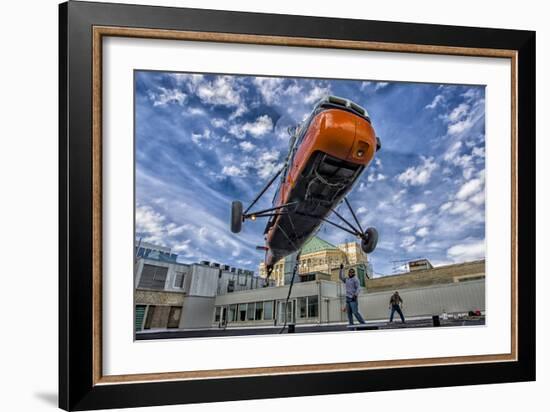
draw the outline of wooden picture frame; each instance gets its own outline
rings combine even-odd
[[[523,31],[279,15],[82,2],[60,4],[59,69],[60,100],[59,121],[60,250],[59,291],[59,406],[67,410],[81,410],[327,394],[535,380],[535,212],[535,32]],[[306,47],[447,55],[493,57],[511,60],[512,72],[512,102],[510,118],[512,134],[511,181],[512,272],[511,285],[511,353],[503,354],[440,358],[214,370],[107,376],[102,374],[102,182],[109,177],[102,174],[102,39],[106,36]]]

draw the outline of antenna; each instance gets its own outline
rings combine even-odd
[[[409,271],[409,267],[408,263],[413,260],[417,260],[422,258],[417,256],[418,257],[414,257],[403,259],[393,260],[391,261],[392,265],[392,274],[397,274]]]

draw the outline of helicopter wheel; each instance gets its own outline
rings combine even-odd
[[[368,254],[373,252],[375,249],[377,245],[378,241],[378,233],[376,229],[372,227],[368,227],[365,233],[366,236],[362,239],[361,243],[361,247],[364,252]]]
[[[243,207],[242,202],[238,201],[233,201],[232,203],[231,216],[231,231],[234,233],[238,233],[240,232],[242,228],[243,216]]]

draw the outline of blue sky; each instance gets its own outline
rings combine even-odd
[[[371,81],[234,76],[137,71],[135,75],[136,201],[136,235],[147,241],[172,247],[184,262],[208,260],[256,270],[264,255],[254,247],[263,244],[264,221],[246,222],[240,235],[231,233],[229,227],[231,200],[241,200],[246,206],[284,161],[288,145],[287,128],[302,121],[321,97],[332,94],[351,99],[367,109],[382,146],[375,159],[364,172],[348,196],[364,227],[375,226],[380,234],[378,247],[369,257],[377,274],[392,274],[394,260],[425,257],[437,265],[483,258],[485,253],[485,92],[484,86],[470,86]],[[336,245],[352,238],[344,232],[324,224],[318,235]],[[269,207],[274,187],[257,206]],[[338,210],[347,215],[343,204]]]

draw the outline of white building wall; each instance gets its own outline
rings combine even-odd
[[[186,281],[190,274],[191,273],[191,269],[189,265],[181,264],[170,264],[165,285],[165,290],[170,291],[187,292],[189,288],[189,282],[187,282],[187,289],[186,286]],[[182,288],[178,288],[174,286],[174,281],[175,283],[177,273],[184,273],[184,283]]]
[[[192,267],[192,277],[188,293],[188,295],[193,296],[213,297],[216,296],[218,287],[218,280],[220,269],[203,265],[195,264]]]
[[[179,326],[180,329],[193,329],[208,328],[212,325],[214,310],[214,297],[188,296],[184,298]]]
[[[485,311],[485,280],[475,280],[421,288],[405,289],[398,291],[404,302],[403,307],[404,316],[430,316],[444,313],[458,313],[476,310]],[[359,310],[366,319],[385,319],[389,317],[389,300],[394,291],[387,291],[359,295]]]
[[[221,295],[216,297],[216,305],[226,305],[238,303],[244,303],[269,300],[273,300],[286,299],[289,286],[282,286],[280,287],[269,287],[243,291]],[[316,280],[312,282],[298,283],[293,286],[291,297],[318,295],[318,285]],[[327,281],[320,281],[324,283],[332,283]]]

